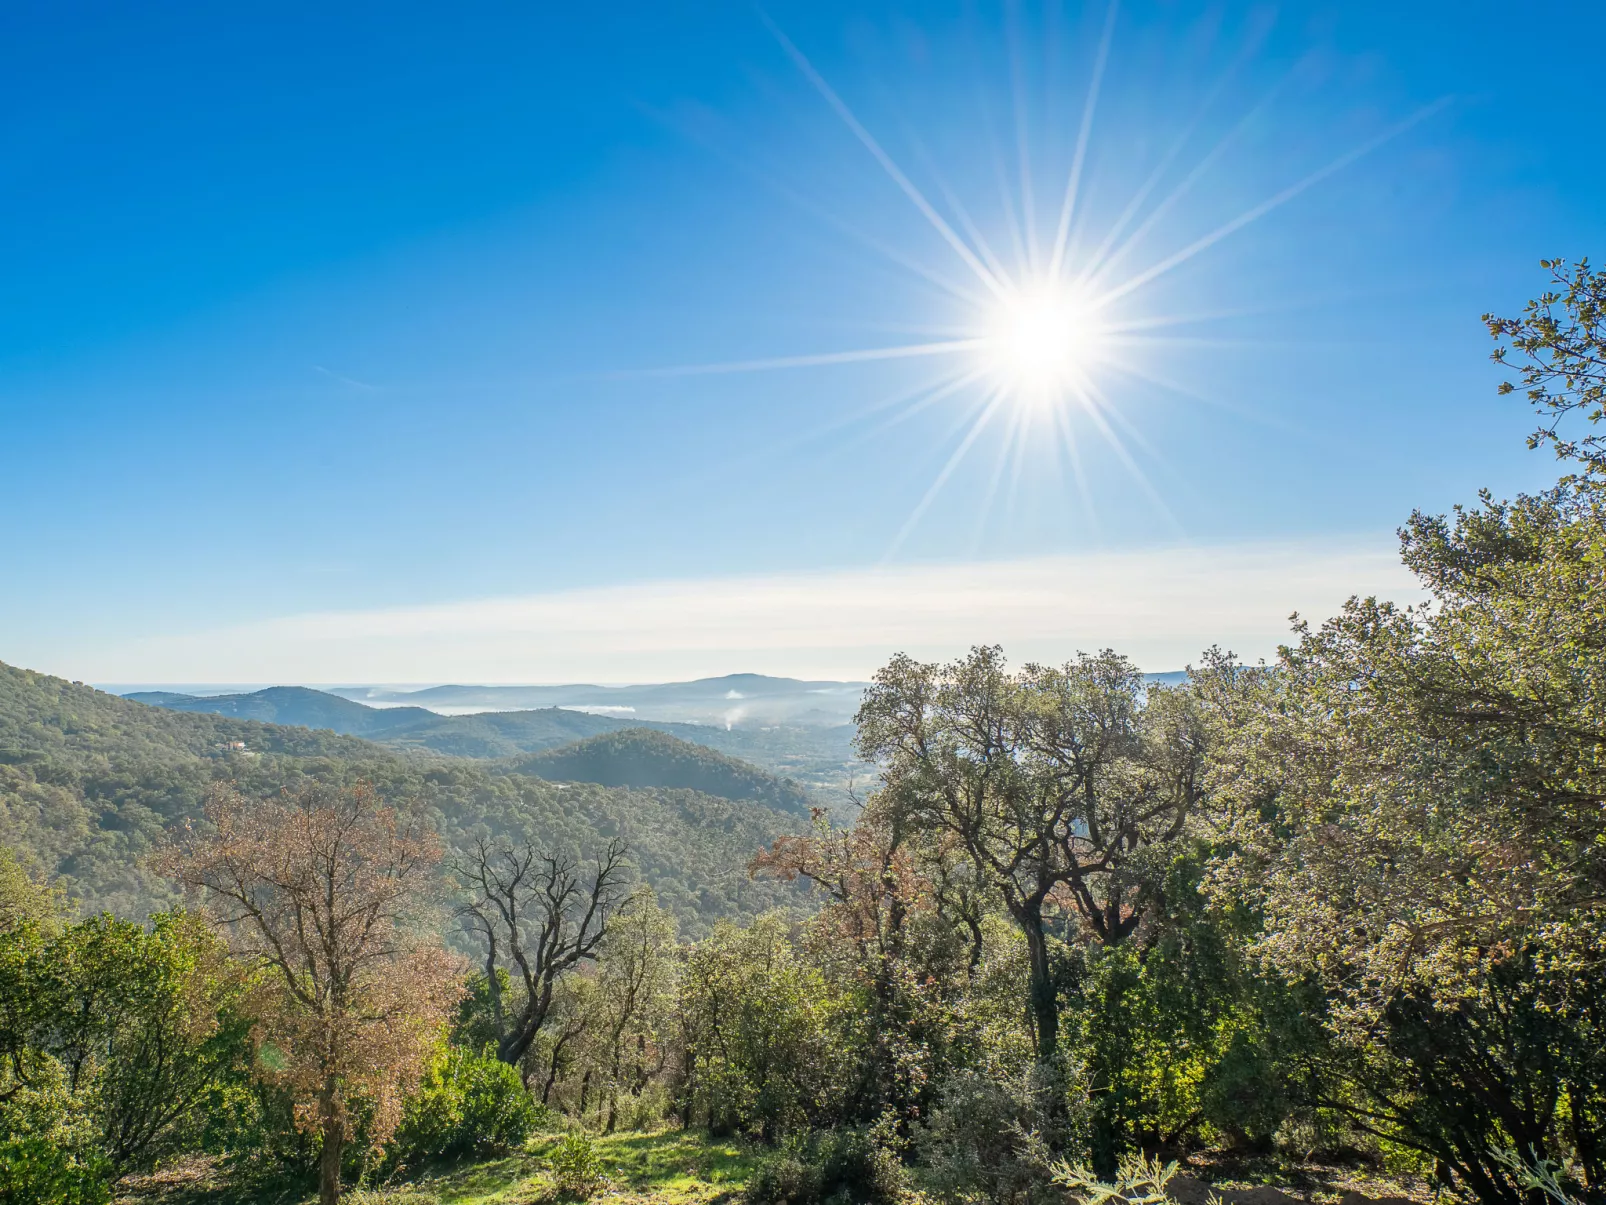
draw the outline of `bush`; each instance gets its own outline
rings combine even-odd
[[[387,1150],[387,1163],[402,1164],[504,1152],[522,1146],[539,1122],[542,1111],[524,1087],[515,1069],[491,1056],[449,1047],[442,1049],[406,1107],[402,1121]]]
[[[887,1205],[900,1199],[905,1184],[898,1158],[860,1131],[839,1131],[815,1136],[806,1142],[795,1144],[760,1163],[746,1185],[745,1200],[751,1205]]]
[[[1206,1077],[1200,1091],[1200,1107],[1204,1118],[1239,1145],[1267,1149],[1291,1108],[1279,1068],[1263,1044],[1255,1041],[1253,1035],[1241,1030],[1235,1034],[1226,1052]]]
[[[98,1128],[82,1100],[68,1092],[59,1065],[51,1061],[38,1069],[39,1084],[16,1088],[0,1112],[0,1201],[17,1205],[102,1205],[109,1200],[113,1169],[98,1143]]]
[[[565,1135],[548,1158],[548,1164],[553,1174],[555,1187],[560,1196],[581,1200],[588,1200],[607,1188],[608,1178],[593,1141],[584,1134],[576,1132]]]
[[[39,1135],[0,1138],[0,1199],[11,1205],[105,1205],[111,1198],[105,1162],[90,1155],[81,1157]]]
[[[1082,1145],[1085,1105],[1064,1098],[1065,1086],[1033,1068],[1016,1079],[1001,1082],[974,1072],[956,1074],[943,1085],[940,1104],[924,1127],[915,1134],[916,1152],[934,1188],[946,1199],[998,1202],[1025,1205],[1063,1201],[1063,1194],[1052,1186],[1044,1162],[1040,1135],[1053,1130],[1065,1145]],[[1049,1108],[1059,1094],[1061,1109]]]

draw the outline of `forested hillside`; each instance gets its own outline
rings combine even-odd
[[[779,779],[749,764],[653,729],[635,728],[601,735],[539,754],[516,764],[516,770],[545,779],[597,783],[610,786],[686,788],[733,800],[751,800],[801,816],[809,814],[809,795],[793,781]]]
[[[502,833],[587,852],[617,835],[630,842],[632,862],[690,933],[703,931],[714,918],[747,915],[796,895],[792,888],[748,881],[744,868],[753,852],[800,823],[764,804],[724,799],[690,790],[638,790],[576,784],[563,786],[473,762],[396,751],[337,733],[148,706],[48,676],[0,664],[0,841],[60,880],[85,912],[104,908],[135,917],[174,899],[172,885],[140,864],[168,829],[198,817],[201,800],[214,783],[233,780],[245,791],[264,794],[311,779],[345,783],[368,780],[388,799],[419,799],[451,845],[462,845],[478,835]]]
[[[420,707],[372,707],[337,695],[300,687],[273,687],[251,693],[201,696],[163,692],[141,692],[126,696],[132,700],[176,710],[327,729],[364,738],[397,750],[421,750],[448,756],[481,759],[518,758],[602,734],[648,728],[750,763],[780,778],[789,778],[833,803],[845,802],[849,786],[864,779],[864,770],[852,752],[852,725],[727,727],[688,723],[626,721],[559,707],[520,711],[495,711],[466,715],[441,715]]]

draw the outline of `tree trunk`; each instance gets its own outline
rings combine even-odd
[[[338,1205],[341,1193],[341,1169],[345,1136],[345,1128],[336,1097],[337,1088],[332,1078],[326,1082],[320,1103],[320,1111],[322,1118],[323,1139],[319,1170],[319,1191],[320,1205]]]
[[[1026,939],[1029,961],[1029,1004],[1035,1033],[1038,1061],[1045,1064],[1054,1062],[1057,1054],[1058,1028],[1058,1004],[1050,967],[1047,941],[1040,902],[1028,901],[1013,909]]]

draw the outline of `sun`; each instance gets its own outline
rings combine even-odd
[[[1038,404],[1061,400],[1087,378],[1088,371],[1098,358],[1099,328],[1090,306],[1070,288],[1060,286],[1013,293],[999,303],[983,341],[989,369],[1001,385],[1017,397]]]

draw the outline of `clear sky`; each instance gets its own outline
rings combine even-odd
[[[859,676],[900,646],[934,657],[986,640],[1039,657],[1115,642],[1151,670],[1173,668],[1213,639],[1269,654],[1292,608],[1319,614],[1353,591],[1411,592],[1388,554],[1409,511],[1545,484],[1555,466],[1525,449],[1521,403],[1496,398],[1482,311],[1512,312],[1541,287],[1540,256],[1606,254],[1606,99],[1580,50],[1606,44],[1606,6],[1581,3],[1138,4],[796,3],[88,5],[22,2],[0,11],[0,660],[93,681],[623,681],[740,671]],[[1074,387],[1038,397],[997,363],[1000,313],[1046,275],[1076,284]],[[890,359],[838,355],[916,347]]]

